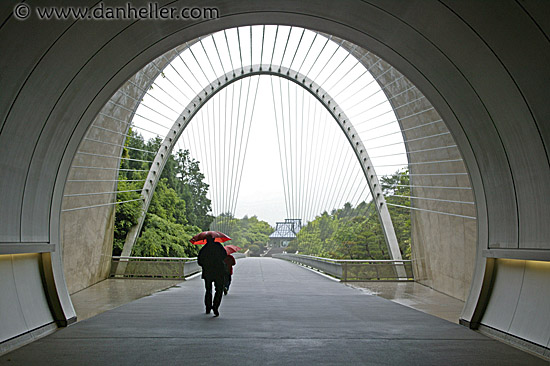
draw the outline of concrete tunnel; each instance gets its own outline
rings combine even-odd
[[[73,322],[76,316],[71,303],[67,282],[79,282],[79,276],[86,277],[83,287],[101,279],[84,273],[92,269],[66,273],[64,263],[77,262],[78,258],[64,257],[61,242],[61,213],[63,192],[75,153],[93,119],[117,89],[150,61],[185,42],[216,31],[241,25],[268,24],[294,25],[330,34],[369,50],[392,65],[420,89],[441,116],[459,148],[469,175],[477,210],[477,238],[464,238],[473,248],[470,260],[472,265],[459,266],[471,283],[464,293],[465,306],[460,321],[463,325],[486,330],[499,337],[512,339],[548,355],[550,343],[550,240],[550,194],[549,175],[550,108],[545,94],[550,77],[550,24],[545,16],[550,6],[542,1],[438,1],[367,1],[349,0],[344,2],[318,1],[215,1],[208,5],[219,9],[220,18],[212,21],[46,21],[33,18],[23,21],[13,18],[14,1],[4,2],[0,8],[0,64],[0,154],[1,160],[0,213],[0,343],[6,348]],[[434,289],[450,292],[444,274],[427,271]],[[454,258],[457,253],[432,245],[426,248],[434,258]]]

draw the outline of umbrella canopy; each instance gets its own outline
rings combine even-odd
[[[240,250],[241,250],[241,248],[235,245],[230,244],[225,246],[224,247],[224,248],[226,251],[228,255],[229,255]]]
[[[216,242],[222,243],[226,241],[231,240],[232,239],[225,234],[217,231],[206,231],[200,233],[196,235],[192,238],[190,240],[191,243],[197,245],[206,244],[207,240],[206,242],[207,237],[211,237],[215,239],[213,240]]]

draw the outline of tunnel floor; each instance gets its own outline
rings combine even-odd
[[[376,281],[368,282],[349,282],[345,285],[360,289],[369,294],[375,295],[421,311],[449,321],[454,323],[458,323],[464,306],[464,302],[423,285],[415,282],[398,282]]]
[[[81,321],[141,298],[181,283],[183,279],[171,279],[167,280],[157,279],[110,278],[96,284],[71,295],[71,299],[77,315],[77,321]]]
[[[13,365],[41,364],[56,365],[94,365],[105,364],[128,365],[236,365],[398,365],[547,365],[546,361],[456,324],[331,280],[303,268],[284,261],[270,258],[248,258],[238,261],[230,293],[223,299],[219,319],[204,313],[202,279],[196,278],[77,323],[0,357],[0,364]]]

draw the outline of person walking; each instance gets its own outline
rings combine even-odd
[[[226,267],[225,277],[224,284],[224,295],[227,295],[231,281],[232,276],[233,272],[233,267],[236,263],[235,259],[231,254],[227,254],[227,255],[224,260]]]
[[[227,254],[223,246],[219,243],[215,242],[211,235],[206,237],[206,243],[199,252],[197,260],[198,265],[202,267],[202,277],[205,282],[205,289],[206,291],[204,300],[206,309],[206,314],[209,314],[213,310],[215,316],[219,317],[219,309],[223,295],[225,271],[226,266],[225,265],[224,260]],[[214,299],[212,299],[212,283],[214,283],[215,291]]]

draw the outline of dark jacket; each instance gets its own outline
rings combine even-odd
[[[224,260],[227,255],[226,251],[220,243],[209,241],[203,247],[199,252],[197,260],[198,264],[202,267],[202,279],[208,279],[223,278],[225,271],[225,265]]]
[[[228,254],[225,258],[224,260],[226,267],[226,272],[231,275],[233,274],[233,267],[236,263],[236,261],[234,257],[232,255]]]

